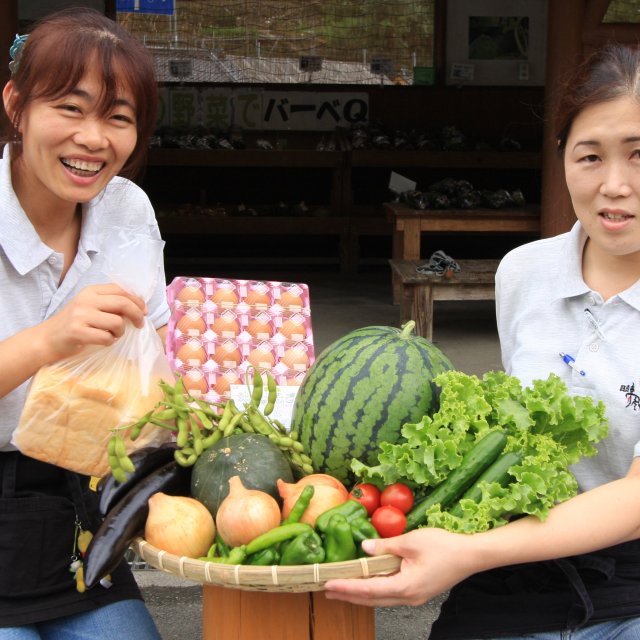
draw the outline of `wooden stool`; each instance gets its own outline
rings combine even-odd
[[[375,608],[354,605],[340,601],[326,599],[323,592],[297,593],[285,593],[250,591],[203,585],[203,640],[375,640]]]
[[[415,267],[426,263],[421,260],[389,260],[393,277],[401,285],[400,304],[400,319],[402,325],[409,320],[416,321],[416,333],[431,341],[433,334],[433,302],[437,300],[488,300],[495,299],[495,275],[499,260],[490,260],[459,260],[460,272],[441,276],[420,274]]]

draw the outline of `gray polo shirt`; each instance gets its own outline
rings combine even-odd
[[[605,302],[599,293],[591,290],[582,279],[581,264],[586,235],[580,224],[576,223],[570,232],[523,245],[508,253],[500,264],[496,277],[496,308],[503,363],[506,372],[517,377],[527,386],[536,378],[546,378],[552,371],[563,379],[572,395],[589,395],[605,403],[609,426],[609,437],[598,445],[599,456],[583,460],[572,468],[582,490],[625,476],[634,457],[640,454],[640,282]],[[561,352],[574,358],[576,366],[584,375],[564,362]]]
[[[83,206],[82,228],[77,255],[63,282],[58,286],[64,258],[42,242],[20,205],[12,187],[9,156],[10,150],[7,144],[0,165],[0,311],[2,318],[0,325],[0,340],[4,340],[21,330],[39,323],[54,314],[86,286],[109,282],[103,270],[102,241],[113,230],[123,228],[148,229],[149,236],[160,239],[160,235],[153,209],[145,193],[131,181],[115,177],[98,196]],[[0,452],[15,449],[9,443],[11,435],[17,424],[27,391],[28,381],[4,397],[0,398]],[[163,264],[158,264],[158,286],[148,303],[150,320],[156,328],[167,324],[170,312],[166,298],[166,283]]]

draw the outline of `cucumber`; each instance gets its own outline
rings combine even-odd
[[[450,475],[427,496],[416,504],[407,515],[405,531],[409,531],[421,525],[426,524],[426,510],[435,504],[440,504],[443,509],[454,502],[495,460],[500,454],[506,445],[507,437],[503,431],[492,431],[479,440],[464,456],[459,467],[453,470]]]
[[[504,487],[512,480],[512,476],[508,472],[511,467],[520,463],[522,459],[518,453],[512,452],[508,452],[499,457],[486,469],[462,496],[459,500],[470,499],[477,503],[481,500],[482,494],[480,484],[484,482],[488,484],[497,482]],[[458,517],[462,517],[463,513],[460,504],[460,500],[451,508],[450,513]]]

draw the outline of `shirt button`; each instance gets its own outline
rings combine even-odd
[[[56,256],[50,256],[48,259],[48,263],[52,265],[56,264],[57,260]]]
[[[589,304],[595,304],[596,301],[594,297],[593,296],[589,296],[588,300]]]
[[[599,344],[595,342],[589,345],[589,350],[592,352],[597,352],[599,349]]]

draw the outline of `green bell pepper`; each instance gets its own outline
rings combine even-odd
[[[368,517],[363,517],[353,520],[350,524],[352,533],[358,552],[358,557],[366,557],[369,555],[362,549],[361,544],[365,539],[380,538],[380,536]]]
[[[357,550],[350,525],[345,516],[341,514],[334,514],[330,519],[326,529],[324,541],[325,557],[326,562],[338,562],[352,560],[357,557]]]
[[[322,563],[325,558],[325,551],[322,540],[318,534],[313,530],[300,534],[291,540],[283,551],[280,560],[280,565],[296,565]]]
[[[326,532],[331,517],[336,514],[342,515],[350,522],[360,517],[367,516],[367,509],[359,502],[349,498],[348,500],[320,514],[316,520],[315,525],[316,529],[323,533]]]

